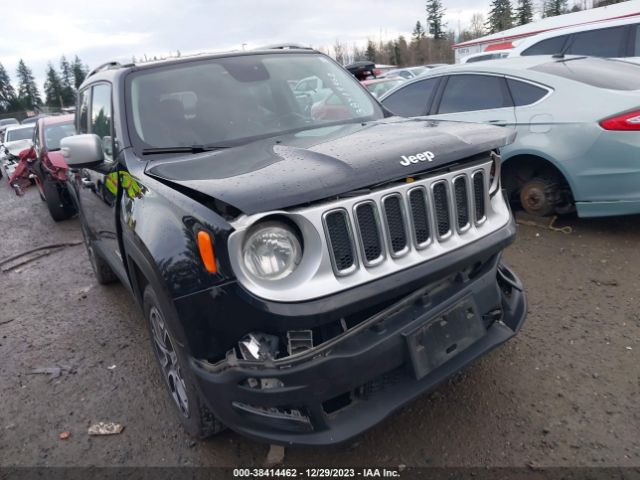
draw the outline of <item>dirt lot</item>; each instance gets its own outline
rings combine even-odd
[[[570,235],[536,226],[522,224],[518,241],[505,256],[522,278],[529,296],[530,314],[520,336],[479,361],[431,395],[420,399],[346,446],[325,449],[289,448],[286,453],[286,465],[491,466],[640,466],[640,252],[640,216],[620,219],[586,220],[563,218],[559,223],[573,227]],[[103,287],[96,284],[83,245],[70,247],[0,276],[0,465],[154,465],[261,466],[268,448],[228,431],[208,441],[194,442],[179,427],[162,386],[142,318],[132,298],[121,285]],[[1,258],[47,243],[81,240],[77,219],[55,225],[33,188],[21,199],[14,196],[3,178],[0,182]],[[116,421],[126,426],[122,434],[109,437],[88,437],[87,426],[96,421]],[[31,373],[35,368],[60,367],[60,377]],[[72,433],[68,440],[57,439],[63,430]]]

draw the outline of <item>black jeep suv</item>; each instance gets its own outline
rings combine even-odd
[[[320,52],[296,48],[271,48],[265,50],[183,58],[137,65],[106,64],[90,74],[78,92],[77,135],[63,140],[63,152],[73,172],[69,180],[93,268],[100,284],[120,279],[142,307],[159,365],[182,423],[191,434],[204,438],[227,426],[247,436],[275,443],[332,444],[360,433],[515,334],[525,320],[526,300],[519,279],[501,261],[501,251],[514,239],[516,227],[500,189],[498,149],[512,140],[513,132],[496,127],[393,117],[344,69]],[[320,80],[313,91],[296,91],[295,84],[312,76]]]

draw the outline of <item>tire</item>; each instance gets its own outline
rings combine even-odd
[[[102,285],[110,284],[116,282],[118,278],[110,266],[96,251],[92,244],[90,236],[88,233],[83,221],[81,217],[80,222],[84,242],[94,274],[98,283]]]
[[[42,179],[44,198],[50,214],[53,220],[57,222],[69,219],[75,214],[75,209],[69,205],[69,203],[61,190],[67,186],[61,185],[44,175]]]
[[[170,401],[183,428],[192,436],[201,439],[209,437],[223,431],[225,427],[208,408],[202,398],[196,386],[195,377],[182,353],[180,348],[174,348],[177,344],[171,331],[170,322],[166,321],[168,314],[162,307],[155,292],[151,286],[146,286],[143,295],[143,307],[151,342],[161,375],[169,393]]]

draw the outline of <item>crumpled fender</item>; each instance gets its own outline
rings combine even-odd
[[[9,184],[15,187],[16,195],[20,196],[24,194],[23,189],[30,185],[29,174],[29,161],[35,159],[35,153],[32,149],[24,150],[19,153],[19,161],[18,165],[9,179]]]
[[[47,154],[50,162],[53,167],[66,170],[69,168],[65,161],[61,151],[49,151]]]

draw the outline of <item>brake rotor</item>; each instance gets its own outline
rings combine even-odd
[[[522,187],[520,191],[520,199],[522,206],[527,213],[538,216],[548,216],[555,212],[556,205],[554,192],[555,184],[547,179],[536,178],[526,182]]]

